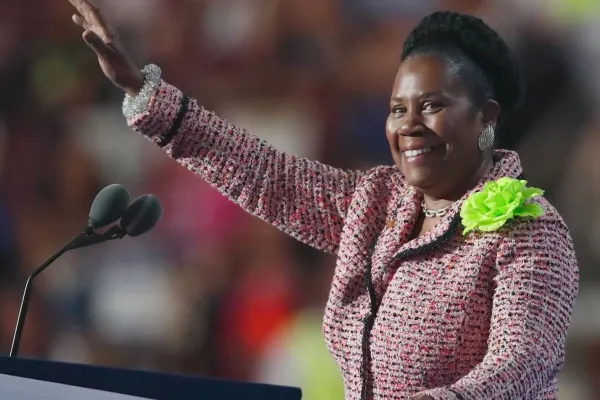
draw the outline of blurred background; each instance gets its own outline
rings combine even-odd
[[[327,353],[321,333],[321,320],[335,259],[313,251],[245,213],[127,127],[121,113],[122,93],[103,78],[94,55],[81,40],[80,29],[71,23],[72,8],[67,0],[4,1],[0,8],[0,351],[8,353],[25,277],[84,226],[91,201],[99,189],[113,182],[128,186],[134,197],[150,191],[163,200],[165,217],[151,234],[76,251],[60,258],[37,282],[21,348],[22,355],[68,361],[302,386],[306,399],[343,399],[341,375]],[[97,0],[141,66],[152,61],[162,66],[165,79],[195,97],[199,102],[285,151],[345,168],[366,168],[391,161],[384,133],[390,91],[405,36],[423,16],[435,10],[450,9],[480,15],[506,38],[520,61],[528,87],[527,101],[505,131],[502,146],[519,150],[530,184],[542,187],[567,221],[575,241],[581,269],[581,290],[569,336],[567,366],[561,374],[561,399],[600,399],[600,162],[596,156],[600,148],[600,6],[599,0]]]

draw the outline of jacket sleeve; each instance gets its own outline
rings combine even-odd
[[[163,148],[170,157],[202,178],[231,200],[247,211],[308,245],[335,254],[339,246],[344,220],[359,177],[359,172],[345,171],[278,151],[267,143],[206,110],[193,99],[189,99],[186,108],[182,108],[184,96],[180,90],[162,80],[157,91],[146,110],[127,120],[129,126]],[[165,135],[175,124],[178,129],[171,139],[165,145]]]
[[[570,235],[565,224],[556,213],[533,220],[524,221],[511,230],[499,249],[497,260],[497,267],[488,350],[482,362],[465,376],[449,387],[423,392],[435,399],[474,399],[507,400],[537,398],[537,393],[551,383],[563,366],[566,337],[576,296],[578,291],[579,273]]]

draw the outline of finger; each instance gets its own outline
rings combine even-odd
[[[95,52],[99,56],[104,57],[108,56],[110,50],[109,46],[105,43],[103,39],[91,30],[86,30],[82,35],[84,40]]]
[[[69,0],[74,7],[78,10],[80,14],[90,25],[94,25],[103,30],[106,30],[106,26],[98,8],[89,0]]]
[[[91,29],[91,27],[89,23],[82,17],[79,15],[74,14],[72,17],[73,22],[81,27],[85,30],[87,30]]]
[[[98,10],[97,8],[91,0],[69,0],[72,5],[84,16],[90,16],[94,14],[98,14]]]

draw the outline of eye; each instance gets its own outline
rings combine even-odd
[[[405,107],[401,106],[396,106],[392,108],[392,114],[397,118],[401,118],[402,116],[406,111]]]
[[[423,104],[423,110],[428,111],[437,111],[444,107],[443,106],[442,104],[438,102],[429,101]]]

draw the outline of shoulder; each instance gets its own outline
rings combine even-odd
[[[496,258],[496,267],[498,275],[497,283],[503,282],[504,287],[509,289],[511,302],[526,302],[530,308],[536,301],[546,307],[562,304],[563,316],[567,315],[577,294],[579,285],[579,268],[574,249],[573,243],[567,226],[558,212],[545,198],[539,197],[534,200],[544,209],[544,215],[537,218],[521,218],[506,226]]]
[[[545,197],[539,196],[531,201],[540,205],[544,212],[543,215],[537,218],[524,218],[515,220],[509,227],[507,231],[508,238],[517,239],[536,238],[541,234],[545,238],[552,238],[561,239],[567,242],[572,242],[571,236],[567,225],[558,211]],[[543,239],[541,237],[537,239]]]
[[[383,165],[371,168],[363,172],[359,181],[359,185],[365,185],[369,186],[382,184],[390,188],[392,187],[405,186],[403,175],[397,167],[392,165]]]
[[[391,196],[404,188],[405,184],[403,175],[399,169],[395,166],[377,166],[361,172],[356,187],[356,198],[373,202],[383,202],[389,200]]]
[[[544,211],[543,215],[537,218],[519,218],[506,225],[502,232],[501,249],[501,255],[510,258],[518,258],[527,263],[535,264],[539,263],[544,264],[549,268],[560,266],[571,266],[567,269],[577,269],[577,264],[573,241],[567,225],[560,214],[548,200],[540,196],[531,201],[540,205]]]

